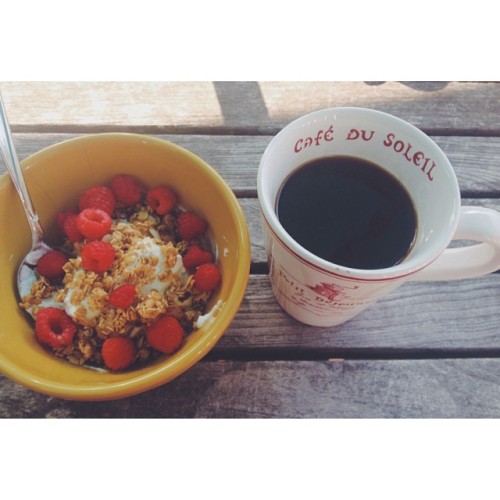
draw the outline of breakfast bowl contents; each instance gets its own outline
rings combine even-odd
[[[58,213],[56,220],[63,236],[59,247],[44,254],[35,267],[32,282],[23,283],[26,294],[21,297],[21,306],[35,319],[35,336],[41,344],[51,349],[54,354],[78,365],[113,370],[123,370],[149,362],[161,353],[170,355],[180,349],[186,336],[198,328],[198,321],[203,322],[210,297],[221,282],[221,274],[205,236],[208,226],[207,221],[195,213],[183,210],[174,191],[165,185],[145,189],[134,176],[119,174],[111,179],[109,186],[103,184],[91,186],[82,193],[76,206]]]
[[[163,140],[132,134],[101,134],[81,137],[52,146],[26,159],[23,168],[34,204],[53,250],[40,259],[29,282],[24,283],[19,297],[14,285],[19,260],[29,247],[30,233],[14,189],[6,175],[0,177],[0,223],[9,236],[0,242],[0,270],[11,278],[0,299],[2,313],[0,368],[5,375],[35,390],[63,398],[93,400],[125,397],[162,385],[184,372],[209,352],[230,324],[240,305],[248,279],[250,256],[248,233],[244,216],[232,191],[215,171],[192,153]]]

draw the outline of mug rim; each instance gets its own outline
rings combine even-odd
[[[383,281],[399,279],[409,276],[430,265],[444,250],[449,244],[457,228],[461,203],[461,196],[457,178],[451,163],[439,146],[426,134],[416,126],[400,118],[388,113],[371,108],[357,107],[333,107],[316,110],[301,116],[287,124],[275,135],[267,146],[260,160],[257,177],[257,193],[261,215],[267,227],[284,248],[302,262],[325,274],[367,281]],[[378,117],[391,122],[410,131],[429,144],[440,157],[440,163],[451,175],[453,195],[453,214],[450,222],[448,234],[436,243],[431,251],[415,255],[411,254],[401,262],[391,267],[378,269],[358,269],[336,264],[317,256],[295,241],[283,227],[279,220],[274,207],[275,200],[268,200],[264,194],[266,181],[263,171],[273,147],[280,139],[292,129],[316,117],[323,116],[330,113],[359,113]]]

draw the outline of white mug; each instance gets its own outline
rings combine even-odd
[[[266,240],[271,285],[277,301],[289,315],[306,324],[317,326],[331,326],[343,323],[407,281],[446,280],[477,277],[500,269],[500,213],[487,208],[461,206],[459,186],[451,164],[439,147],[425,134],[414,126],[394,116],[371,109],[346,107],[320,110],[298,118],[280,131],[272,140],[264,152],[259,166],[257,184],[258,196]],[[276,212],[277,198],[284,181],[298,168],[316,159],[340,155],[361,158],[377,165],[392,174],[403,184],[413,201],[418,221],[417,233],[412,247],[406,258],[392,267],[370,270],[345,267],[320,258],[297,243],[282,226]],[[478,243],[466,247],[448,248],[451,240],[472,240]]]

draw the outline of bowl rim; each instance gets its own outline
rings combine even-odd
[[[67,139],[48,146],[30,155],[21,161],[21,168],[25,168],[34,160],[42,157],[62,147],[66,147],[72,143],[80,143],[111,140],[140,140],[163,147],[167,146],[185,156],[208,172],[211,178],[218,186],[237,223],[236,232],[238,240],[238,257],[240,261],[231,291],[231,304],[221,309],[216,318],[218,330],[210,335],[203,335],[193,343],[178,353],[175,359],[167,358],[164,363],[159,363],[152,368],[147,366],[131,372],[131,378],[101,385],[79,387],[68,383],[55,382],[48,379],[30,374],[29,369],[17,365],[8,359],[0,352],[0,372],[11,379],[37,392],[69,400],[87,400],[91,401],[120,399],[131,396],[156,388],[169,382],[183,373],[193,366],[211,350],[228,328],[239,308],[243,299],[249,279],[251,258],[251,246],[248,226],[245,215],[233,191],[220,174],[203,159],[185,148],[167,140],[143,134],[124,132],[107,132],[101,133],[87,134]],[[11,181],[8,171],[0,176],[0,184]],[[75,369],[90,369],[81,367],[75,365]]]

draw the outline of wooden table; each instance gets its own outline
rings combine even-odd
[[[500,210],[500,83],[480,82],[115,82],[97,83],[4,82],[0,85],[13,130],[15,143],[22,159],[48,145],[82,134],[115,131],[129,131],[158,136],[192,150],[219,171],[237,195],[247,217],[252,243],[252,266],[247,292],[234,322],[212,352],[196,366],[167,385],[124,400],[94,403],[67,401],[35,393],[0,375],[0,417],[56,418],[105,417],[249,418],[362,417],[426,418],[431,417],[500,417],[500,274],[456,282],[408,283],[346,324],[332,328],[306,327],[287,316],[275,302],[266,275],[267,267],[256,194],[256,176],[260,157],[273,135],[294,118],[313,110],[333,106],[364,106],[392,113],[418,126],[431,136],[448,156],[458,176],[465,204],[478,204]]]

